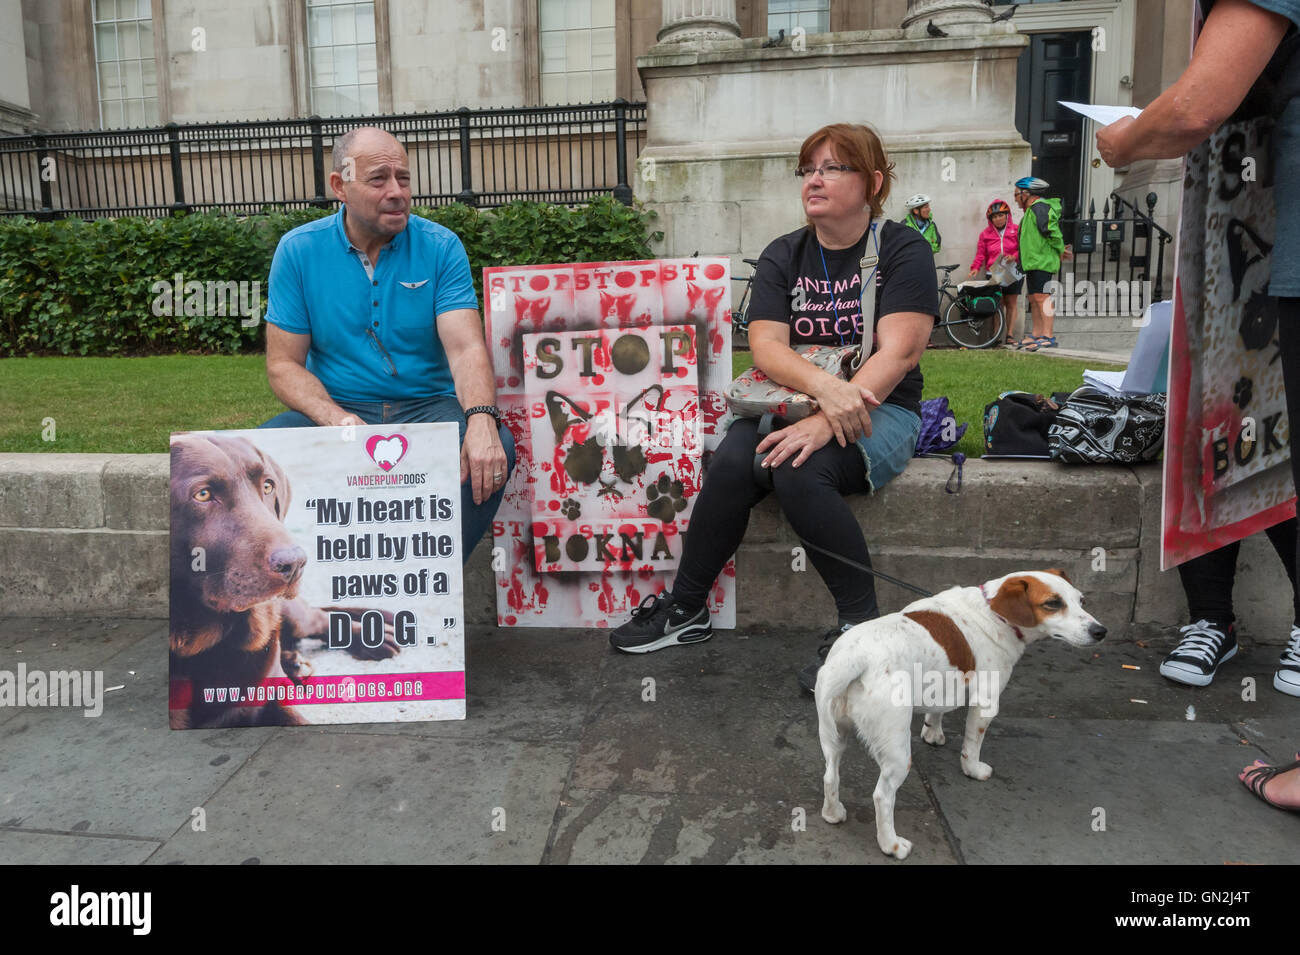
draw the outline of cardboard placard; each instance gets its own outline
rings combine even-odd
[[[495,522],[498,621],[502,626],[609,627],[620,625],[644,598],[670,585],[709,452],[718,445],[726,412],[725,387],[731,379],[730,262],[721,257],[493,268],[484,271],[488,339],[502,414],[516,441],[517,462]],[[734,568],[728,564],[708,598],[715,628],[734,627]]]
[[[424,424],[179,433],[171,439],[171,593],[169,714],[172,728],[465,719],[462,570],[458,430],[454,423]]]

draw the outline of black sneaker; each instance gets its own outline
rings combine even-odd
[[[702,642],[713,636],[707,605],[692,613],[687,613],[667,591],[660,594],[647,597],[634,612],[629,622],[611,632],[609,640],[612,648],[627,653],[649,653],[669,646]]]
[[[1278,690],[1289,695],[1300,697],[1300,626],[1293,626],[1289,641],[1280,658],[1279,667],[1274,676],[1274,686]]]
[[[818,673],[826,658],[832,645],[838,637],[857,624],[845,624],[831,630],[825,634],[817,650],[818,659],[801,669],[798,673],[798,681],[801,688],[810,693],[814,693]]]
[[[1204,618],[1179,629],[1183,636],[1179,644],[1165,659],[1159,667],[1160,674],[1178,683],[1195,686],[1206,686],[1211,683],[1219,666],[1234,656],[1238,649],[1234,624],[1230,624],[1226,630]]]

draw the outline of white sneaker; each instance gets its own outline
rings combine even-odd
[[[1290,639],[1280,658],[1280,665],[1274,676],[1274,687],[1281,692],[1300,698],[1300,627],[1293,626],[1291,630]]]

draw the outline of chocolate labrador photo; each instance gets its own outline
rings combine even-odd
[[[218,435],[178,434],[171,443],[170,658],[171,700],[169,708],[172,729],[235,726],[302,724],[308,722],[296,709],[274,702],[248,706],[227,700],[205,702],[203,688],[251,687],[270,677],[285,677],[300,685],[313,670],[298,646],[305,639],[327,640],[329,611],[345,611],[353,618],[354,636],[359,636],[362,608],[313,608],[297,596],[307,556],[284,525],[290,499],[289,479],[274,460],[245,439]],[[353,638],[349,652],[359,659],[387,659],[400,650],[393,637],[391,612],[384,611],[385,641],[372,649]]]

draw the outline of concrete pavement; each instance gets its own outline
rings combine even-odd
[[[87,719],[79,709],[0,707],[0,863],[34,863],[718,862],[924,864],[1028,862],[1279,863],[1296,862],[1300,817],[1266,807],[1243,789],[1234,773],[1254,759],[1287,760],[1300,744],[1300,701],[1271,689],[1276,646],[1245,646],[1209,689],[1193,690],[1170,684],[1155,671],[1173,636],[1136,624],[1124,638],[1087,652],[1055,642],[1030,648],[1012,679],[983,753],[995,776],[983,784],[964,778],[958,764],[960,718],[948,717],[948,746],[934,750],[913,734],[914,768],[899,795],[898,831],[916,844],[909,861],[894,863],[876,849],[871,798],[875,766],[856,744],[845,756],[842,794],[850,819],[836,828],[820,820],[822,764],[811,697],[799,694],[793,674],[817,645],[814,631],[721,631],[707,644],[640,656],[612,655],[601,632],[471,629],[468,639],[468,720],[461,722],[172,732],[166,726],[166,621],[152,619],[0,619],[0,670],[102,669],[109,691],[100,717]],[[1256,680],[1252,700],[1241,682]]]

